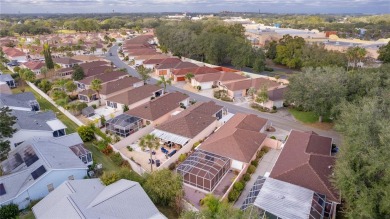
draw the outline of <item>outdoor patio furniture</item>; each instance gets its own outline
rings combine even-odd
[[[178,150],[174,150],[172,151],[167,155],[170,157],[174,155],[177,151]]]
[[[160,160],[158,160],[154,161],[156,162],[156,166],[159,167],[161,165]]]
[[[156,155],[156,152],[154,151],[152,151],[152,155]]]
[[[154,164],[156,162],[152,159],[149,159],[149,163],[147,164],[152,164],[150,163]]]
[[[165,154],[168,154],[168,150],[167,150],[163,147],[161,147],[161,151]]]

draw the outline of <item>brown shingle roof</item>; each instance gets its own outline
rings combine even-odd
[[[24,66],[29,69],[33,70],[37,70],[42,68],[45,64],[42,62],[30,61],[22,64],[24,65]]]
[[[158,59],[152,59],[144,61],[143,64],[166,64],[170,63],[175,64],[181,62],[181,60],[180,59],[175,57],[170,57],[172,58]]]
[[[110,101],[127,105],[129,105],[133,104],[150,97],[154,96],[154,92],[159,91],[157,90],[162,90],[162,88],[158,86],[150,84],[135,88],[131,90],[123,92],[114,96],[106,99]]]
[[[102,85],[104,83],[118,79],[118,78],[127,76],[128,74],[123,72],[117,71],[113,72],[110,72],[96,75],[84,78],[78,82],[89,85],[94,79],[98,79],[101,80]]]
[[[304,132],[292,130],[270,175],[270,177],[304,187],[327,196],[330,201],[340,202],[340,198],[338,193],[335,188],[331,185],[330,178],[332,175],[332,168],[335,162],[335,158],[330,155],[332,139],[327,137],[320,136],[313,132]]]
[[[102,85],[102,90],[99,92],[103,95],[108,95],[112,93],[114,93],[127,88],[132,87],[136,83],[141,82],[141,80],[135,77],[126,77],[113,81],[108,82]]]
[[[249,115],[239,113],[234,116],[216,132],[208,138],[205,142],[201,144],[200,149],[222,156],[226,157],[243,162],[249,163],[260,147],[267,135],[259,132],[268,121],[264,119],[251,114]]]
[[[185,75],[189,73],[191,73],[195,75],[200,75],[213,73],[220,72],[217,70],[206,66],[202,66],[200,67],[196,67],[186,68],[176,69],[171,73],[178,76],[181,75]]]
[[[274,88],[268,91],[268,94],[269,100],[275,101],[278,100],[283,100],[284,98],[284,94],[287,90],[287,87],[282,87],[278,88]]]
[[[214,115],[224,107],[217,105],[211,101],[206,103],[202,103],[198,102],[182,112],[172,117],[168,120],[162,124],[156,127],[156,129],[164,131],[181,136],[189,138],[194,138],[202,131],[212,124],[217,119]]]
[[[97,67],[102,66],[109,66],[110,64],[108,62],[104,61],[93,61],[91,62],[79,64],[80,68],[81,66],[85,72],[88,69]]]
[[[84,69],[84,73],[85,77],[90,77],[96,75],[101,74],[109,70],[111,71],[112,67],[108,66],[100,66],[96,67],[92,67],[87,69],[82,68]]]
[[[64,64],[76,64],[81,63],[81,61],[66,57],[61,57],[63,58],[53,58],[53,62],[55,63]]]
[[[175,92],[173,93],[169,93],[164,95],[138,107],[137,107],[126,112],[126,114],[132,115],[141,118],[148,120],[153,121],[169,113],[175,109],[179,107],[179,103],[184,100],[188,98],[188,95],[179,92]]]
[[[172,62],[168,63],[164,63],[164,62],[159,65],[158,65],[154,68],[159,69],[180,69],[189,68],[200,67],[197,65],[189,62],[185,62],[179,61],[181,62],[174,63]]]
[[[233,91],[244,90],[248,89],[252,87],[256,89],[256,90],[260,89],[264,86],[265,86],[269,89],[279,86],[280,85],[276,82],[265,78],[255,78],[253,79],[249,79],[233,82],[228,83],[224,84],[227,88],[229,90]]]
[[[197,81],[200,82],[221,81],[222,82],[227,81],[242,80],[246,79],[246,77],[239,74],[234,73],[230,72],[219,72],[215,73],[199,75],[197,75],[193,78]]]

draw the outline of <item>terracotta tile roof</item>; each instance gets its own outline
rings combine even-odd
[[[3,47],[3,51],[6,55],[11,57],[26,56],[26,54],[18,49],[9,47]]]
[[[181,62],[173,63],[164,63],[164,62],[159,65],[158,65],[154,68],[159,69],[179,69],[190,68],[194,68],[199,67],[199,66],[193,63],[189,62],[185,62],[179,61]]]
[[[249,79],[233,82],[228,83],[224,84],[227,88],[227,89],[232,91],[245,90],[250,88],[251,87],[255,88],[257,90],[265,86],[269,89],[280,86],[277,82],[264,78],[256,78],[252,79]]]
[[[148,84],[143,86],[135,88],[131,90],[123,92],[109,98],[106,100],[110,101],[127,105],[130,105],[138,102],[147,98],[151,99],[150,98],[155,95],[154,94],[154,93],[162,89],[161,87],[154,85],[152,85]]]
[[[194,79],[199,82],[203,82],[220,81],[222,82],[227,81],[242,80],[246,79],[246,77],[232,72],[216,72],[218,73],[214,73],[199,75],[195,75]]]
[[[172,58],[158,59],[152,59],[144,61],[143,64],[168,64],[170,63],[175,64],[181,62],[181,60],[180,59],[175,57],[170,57]]]
[[[206,66],[203,66],[199,67],[194,67],[188,68],[176,69],[171,73],[178,76],[181,75],[185,75],[189,73],[191,73],[195,75],[199,75],[215,73],[220,72],[217,70]]]
[[[214,115],[219,111],[223,109],[223,107],[215,104],[214,102],[210,101],[211,102],[204,103],[198,102],[182,112],[172,117],[162,124],[156,127],[156,129],[160,130],[181,136],[189,138],[193,138],[197,136],[201,132],[208,127],[218,119]]]
[[[120,79],[108,82],[102,85],[102,90],[99,92],[103,95],[107,95],[126,89],[130,87],[133,87],[135,83],[138,83],[143,81],[135,77],[125,77]]]
[[[99,67],[94,67],[86,69],[83,68],[85,77],[95,76],[96,75],[101,74],[109,70],[111,71],[112,67],[110,66],[97,66]]]
[[[97,79],[101,80],[102,84],[107,82],[115,80],[119,78],[127,76],[128,74],[124,72],[117,71],[113,72],[109,72],[96,75],[84,78],[78,82],[88,85],[95,79]]]
[[[332,139],[327,137],[320,136],[313,132],[304,132],[293,130],[290,134],[276,163],[270,175],[270,177],[297,185],[307,188],[327,196],[327,199],[340,203],[340,198],[338,193],[332,185],[330,181],[332,174],[335,161],[335,157],[330,155],[331,149]]]
[[[27,62],[22,64],[27,68],[32,70],[36,70],[40,69],[45,66],[45,63],[41,62],[31,61]]]
[[[64,64],[76,64],[81,63],[81,61],[66,57],[62,57],[64,58],[53,58],[53,62],[55,63]]]
[[[142,60],[157,59],[164,59],[169,57],[167,55],[156,53],[158,54],[153,54],[143,55],[135,56],[135,60]]]
[[[153,35],[141,35],[136,37],[135,37],[131,39],[125,41],[124,44],[124,45],[133,44],[146,43],[151,39],[153,38]]]
[[[98,67],[103,66],[109,66],[110,64],[109,62],[105,61],[91,61],[93,62],[83,63],[78,65],[84,69],[85,72],[86,69]]]
[[[153,49],[149,48],[144,48],[142,49],[132,49],[128,51],[128,54],[133,56],[153,54],[153,55],[160,54],[158,53]]]
[[[103,59],[99,57],[94,55],[77,55],[72,57],[73,59],[85,62],[100,61]]]
[[[226,157],[246,163],[249,163],[260,147],[266,137],[267,136],[259,131],[267,124],[267,120],[260,118],[255,115],[251,114],[248,115],[240,113],[237,113],[216,132],[209,137],[206,141],[201,144],[200,149],[222,156]]]
[[[175,93],[170,93],[166,94],[147,103],[135,108],[125,112],[126,114],[134,116],[148,120],[153,121],[169,113],[180,106],[180,102],[185,100],[185,99],[189,98],[188,95],[178,92],[173,92]]]

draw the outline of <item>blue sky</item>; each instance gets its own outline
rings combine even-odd
[[[256,12],[260,9],[263,12],[280,13],[390,13],[390,0],[0,0],[0,12],[3,13],[34,13],[44,13],[48,12],[57,13],[105,13],[114,11],[127,13],[136,12],[217,12],[225,10],[228,11],[247,11]]]

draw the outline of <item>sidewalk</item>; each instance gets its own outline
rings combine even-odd
[[[239,198],[235,203],[234,206],[239,209],[247,197],[249,192],[256,180],[259,176],[264,176],[266,172],[271,172],[271,171],[279,156],[282,150],[270,149],[270,151],[264,155],[257,168],[256,169],[255,173],[252,174],[250,181],[248,181],[244,189]]]

